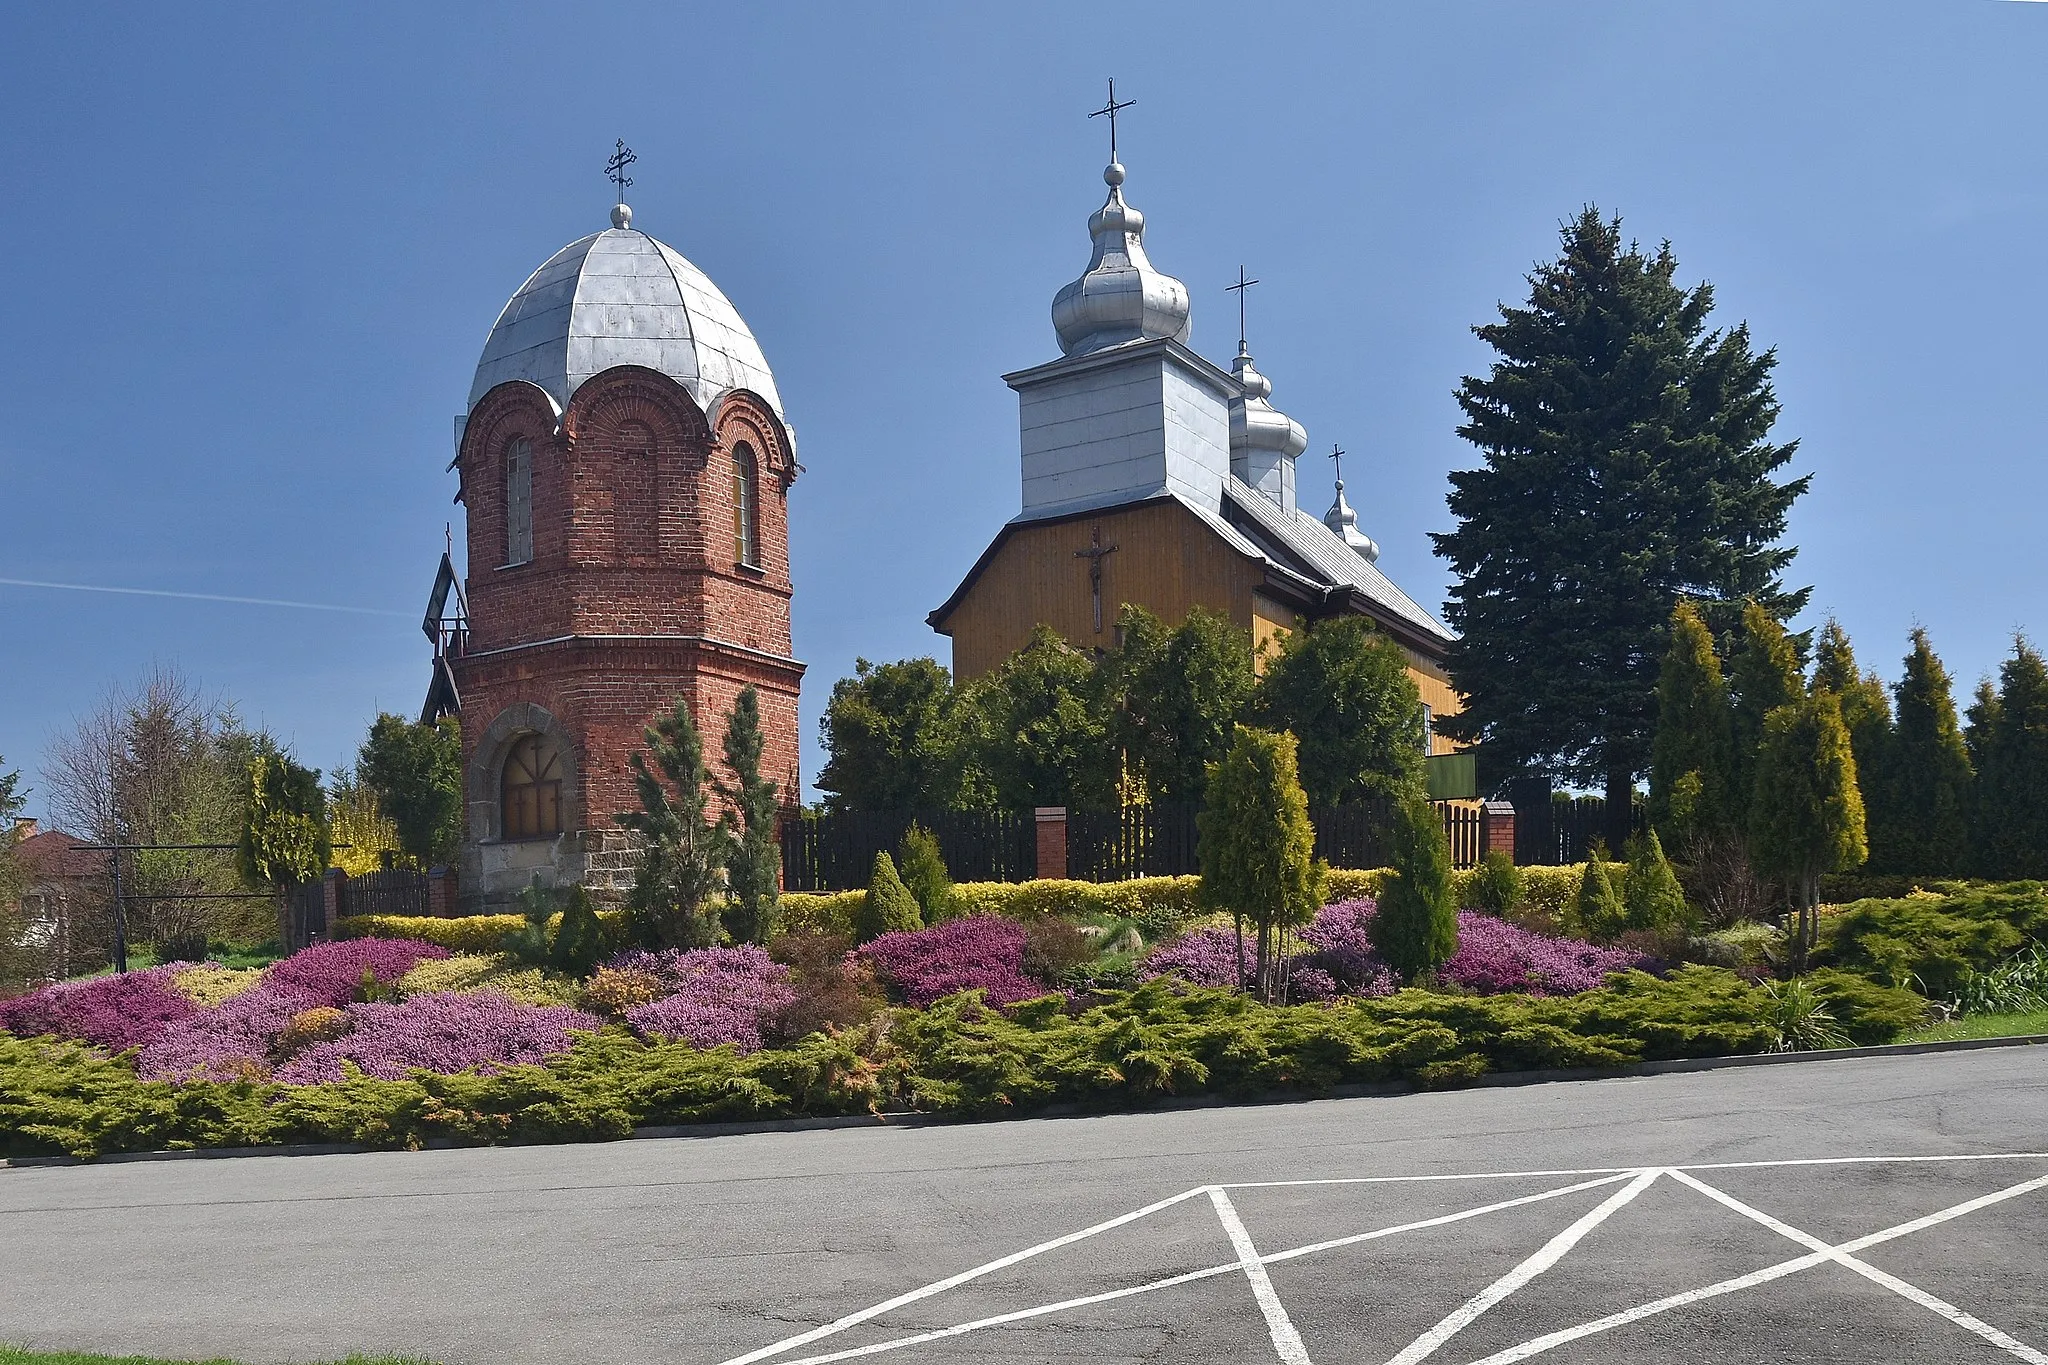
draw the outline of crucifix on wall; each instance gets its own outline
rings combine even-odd
[[[1074,552],[1075,557],[1088,559],[1093,612],[1093,631],[1099,635],[1103,631],[1102,591],[1103,559],[1118,550],[1118,544],[1102,545],[1099,523],[1092,529],[1090,546]]]

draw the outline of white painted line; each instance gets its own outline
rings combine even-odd
[[[1238,1260],[1142,1284],[1042,1305],[837,1352],[784,1361],[779,1365],[818,1365],[865,1356],[1133,1296],[1227,1274],[1239,1273],[1243,1268]],[[1415,1222],[1396,1225],[1262,1256],[1262,1262],[1268,1265],[1333,1248],[1464,1221],[1509,1208],[1532,1204],[1620,1181],[1627,1176],[1618,1175],[1551,1190]]]
[[[878,1316],[1058,1248],[1127,1224],[1206,1192],[1206,1187],[1196,1187],[1133,1211],[1025,1249],[943,1279],[823,1325],[726,1361],[722,1365],[748,1365],[844,1330]]]
[[[2048,1365],[2048,1357],[1963,1310],[1836,1247],[1751,1206],[1683,1172],[1671,1172],[1674,1178],[1721,1204],[1811,1250],[1825,1254],[1831,1260],[1937,1314],[2033,1365]]]
[[[1313,1365],[1303,1343],[1279,1299],[1254,1243],[1228,1195],[1219,1188],[1211,1187],[1210,1197],[1221,1223],[1239,1257],[1239,1261],[1267,1323],[1271,1339],[1282,1365]]]
[[[2048,1186],[2048,1177],[2039,1177],[1828,1249],[1827,1253],[1815,1252],[1724,1281],[1649,1302],[1624,1311],[1541,1336],[1475,1361],[1470,1365],[1510,1365],[1574,1341],[1701,1301],[1747,1289],[1830,1262],[1833,1252],[1857,1252]]]
[[[1536,1170],[1371,1177],[1333,1178],[1281,1181],[1225,1182],[1219,1186],[1226,1190],[1344,1185],[1407,1183],[1610,1175],[1631,1175],[1644,1167],[1627,1167]],[[1863,1164],[1975,1162],[2013,1160],[2048,1160],[2048,1152],[1874,1156],[1710,1163],[1660,1167],[1660,1169],[1696,1171]]]
[[[1595,1228],[1634,1199],[1659,1177],[1656,1169],[1639,1173],[1632,1181],[1546,1242],[1542,1247],[1432,1327],[1391,1359],[1388,1365],[1417,1365],[1443,1346],[1467,1326],[1554,1265]]]

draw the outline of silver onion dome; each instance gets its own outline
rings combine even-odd
[[[708,414],[723,395],[738,388],[756,393],[780,418],[782,410],[775,383],[757,340],[730,301],[700,269],[667,245],[631,227],[632,210],[622,203],[611,209],[612,227],[566,246],[545,262],[509,300],[486,341],[468,400],[471,409],[494,387],[510,380],[527,380],[545,389],[562,408],[583,382],[617,365],[640,365],[675,378]]]
[[[1344,482],[1340,479],[1335,482],[1335,497],[1332,505],[1323,518],[1324,522],[1345,544],[1369,563],[1376,562],[1380,551],[1376,543],[1358,529],[1356,513],[1348,503],[1344,495]]]
[[[1231,370],[1243,389],[1244,396],[1230,405],[1230,447],[1234,458],[1262,452],[1290,460],[1302,454],[1307,444],[1306,432],[1300,424],[1272,406],[1269,400],[1273,389],[1270,380],[1257,370],[1248,351],[1240,351]]]
[[[1126,204],[1120,190],[1126,174],[1123,165],[1112,162],[1102,174],[1110,189],[1106,202],[1089,220],[1094,253],[1086,273],[1060,290],[1052,306],[1052,317],[1063,354],[1075,357],[1137,340],[1168,338],[1185,343],[1189,334],[1189,295],[1182,282],[1156,269],[1147,258],[1142,241],[1144,214]]]

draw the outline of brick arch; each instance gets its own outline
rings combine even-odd
[[[738,389],[724,394],[714,406],[711,421],[717,448],[729,450],[734,442],[745,439],[755,449],[764,472],[774,474],[784,492],[802,470],[795,460],[793,443],[785,425],[759,396],[750,390]]]
[[[658,450],[692,451],[700,458],[712,439],[709,422],[686,388],[668,376],[641,366],[618,366],[596,375],[577,389],[564,415],[562,423],[573,453],[584,442],[596,442],[628,423],[640,423],[653,433]]]

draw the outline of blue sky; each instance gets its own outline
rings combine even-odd
[[[2038,583],[2048,294],[2048,7],[2031,4],[1629,0],[1419,0],[1403,4],[917,6],[545,5],[9,6],[0,21],[0,258],[11,264],[0,319],[9,419],[0,429],[0,577],[333,604],[359,612],[0,586],[0,752],[33,783],[46,743],[108,686],[168,658],[325,769],[347,761],[376,710],[415,711],[428,676],[418,619],[451,507],[450,432],[486,332],[507,297],[557,246],[605,225],[604,157],[619,136],[637,148],[636,222],[703,266],[751,322],[774,368],[808,471],[792,492],[796,651],[806,661],[805,778],[817,773],[817,709],[854,660],[947,652],[923,622],[1018,503],[1015,400],[997,376],[1054,357],[1049,300],[1087,261],[1086,218],[1101,200],[1103,78],[1132,99],[1121,143],[1154,260],[1193,290],[1195,347],[1226,364],[1236,337],[1227,283],[1241,263],[1264,281],[1251,295],[1252,350],[1318,452],[1343,443],[1350,494],[1394,578],[1434,607],[1447,583],[1424,532],[1447,528],[1445,471],[1470,464],[1451,391],[1488,356],[1470,333],[1554,246],[1557,222],[1591,200],[1718,287],[1721,315],[1779,349],[1783,424],[1815,486],[1793,513],[1794,575],[1890,678],[1914,623],[1926,625],[1965,693],[2024,629],[2048,634]],[[1304,501],[1328,499],[1326,462],[1304,459]]]

